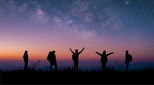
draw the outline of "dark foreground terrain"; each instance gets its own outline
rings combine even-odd
[[[98,71],[93,71],[87,72],[89,71],[84,72],[80,71],[78,72],[68,71],[50,72],[34,71],[30,71],[30,70],[28,71],[19,71],[5,72],[1,71],[0,75],[1,79],[0,82],[2,84],[154,84],[154,71],[150,70],[138,71],[140,72],[134,71],[128,72],[114,71],[110,71],[102,72]]]

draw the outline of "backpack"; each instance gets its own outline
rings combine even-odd
[[[50,61],[51,59],[52,52],[49,52],[48,57],[47,55],[47,60]]]
[[[130,62],[131,60],[132,62],[132,56],[130,55],[128,57]]]
[[[50,61],[49,55],[47,58],[48,61]]]
[[[48,62],[49,61],[51,61],[51,56],[49,54],[47,57]]]

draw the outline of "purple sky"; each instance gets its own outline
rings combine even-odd
[[[129,50],[132,55],[133,55],[134,61],[139,61],[154,62],[154,38],[153,40],[154,32],[154,1],[152,0],[90,0],[44,0],[0,0],[0,61],[11,60],[22,60],[22,57],[25,50],[28,50],[30,59],[35,60],[45,60],[47,55],[50,50],[56,50],[57,60],[66,60],[71,61],[71,53],[68,48],[76,49],[77,47],[80,51],[85,46],[85,50],[80,56],[80,60],[99,60],[100,56],[96,55],[95,52],[97,51],[102,53],[103,50],[107,50],[107,52],[114,52],[114,55],[109,56],[109,60],[114,61],[119,61],[124,62],[125,50]]]

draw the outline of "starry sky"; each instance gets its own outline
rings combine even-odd
[[[135,61],[154,61],[154,38],[153,40],[154,32],[154,0],[0,0],[0,61],[11,60],[23,60],[22,57],[25,50],[28,50],[30,59],[33,60],[41,59],[42,60],[46,60],[47,55],[50,50],[56,50],[57,60],[66,60],[71,61],[71,53],[68,48],[77,49],[81,50],[84,46],[86,48],[80,56],[79,60],[99,60],[100,58],[95,52],[97,51],[102,53],[103,50],[106,50],[108,54],[108,52],[114,52],[114,54],[108,57],[112,61],[124,61],[125,50],[129,50],[129,51],[133,56]]]

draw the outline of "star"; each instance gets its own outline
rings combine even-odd
[[[124,0],[125,4],[128,5],[129,4],[128,0]]]

